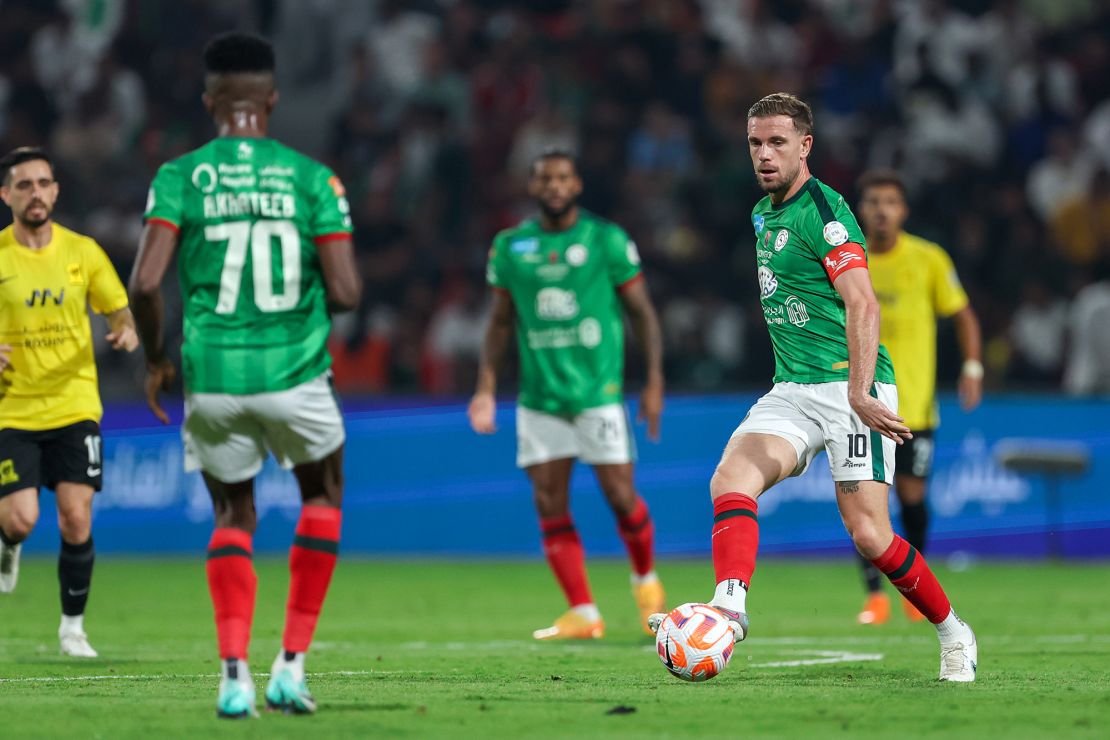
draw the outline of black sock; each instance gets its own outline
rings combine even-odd
[[[95,556],[93,541],[91,535],[86,542],[78,545],[72,545],[62,540],[58,563],[58,570],[63,616],[78,616],[83,614],[87,602]]]
[[[284,653],[284,659],[286,662],[290,662],[294,660],[297,654],[296,652],[285,650]]]
[[[916,504],[903,504],[901,508],[901,516],[905,540],[920,553],[924,553],[925,549],[929,515],[926,503],[923,501]]]
[[[238,680],[239,676],[239,659],[235,658],[228,658],[224,660],[224,674],[227,679],[232,680]]]
[[[873,594],[881,592],[884,576],[875,565],[861,555],[858,555],[865,582],[868,593]]]

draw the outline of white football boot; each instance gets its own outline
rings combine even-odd
[[[939,681],[972,682],[976,681],[977,661],[977,643],[974,633],[968,628],[969,641],[961,641],[941,644]]]

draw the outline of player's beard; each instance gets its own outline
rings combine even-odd
[[[544,200],[539,200],[539,206],[544,216],[551,220],[555,220],[563,217],[575,207],[577,203],[577,198],[572,198],[566,202],[566,204],[559,208],[550,207]]]
[[[29,229],[37,229],[44,225],[50,218],[53,210],[43,202],[39,201],[30,204],[17,218],[23,226]],[[31,217],[27,214],[37,205],[41,206],[45,213],[43,217]]]
[[[800,173],[800,165],[792,171],[788,173],[781,168],[778,173],[782,175],[782,179],[770,185],[764,183],[760,180],[759,185],[769,194],[786,194],[795,183]],[[756,170],[757,180],[759,174]]]

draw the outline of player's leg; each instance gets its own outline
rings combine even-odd
[[[896,464],[895,477],[895,491],[900,504],[902,530],[905,538],[920,554],[926,550],[929,515],[926,499],[928,478],[931,473],[934,450],[933,430],[915,431],[913,439],[900,447],[910,447],[908,458],[902,466]],[[925,617],[907,600],[903,600],[906,616],[912,621],[921,621]]]
[[[845,389],[831,382],[819,391],[822,397],[815,400],[815,407],[825,421],[826,447],[836,488],[837,503],[844,523],[859,553],[870,560],[913,605],[936,627],[941,646],[941,680],[966,682],[975,680],[977,649],[974,632],[957,617],[945,592],[923,557],[906,540],[894,534],[890,522],[888,503],[889,486],[894,474],[894,442],[866,428],[853,412],[844,410]],[[897,409],[896,391],[892,385],[876,383],[876,396],[889,408]]]
[[[665,608],[665,594],[663,586],[654,569],[654,527],[649,508],[634,486],[635,447],[626,410],[623,404],[610,404],[583,411],[574,419],[582,461],[592,465],[600,487],[617,520],[619,533],[626,546],[632,567],[631,588],[641,619],[641,626],[650,634],[654,634],[647,624],[647,618]]]
[[[22,542],[32,533],[39,516],[38,488],[21,488],[7,493],[0,492],[0,593],[11,593],[17,585]]]
[[[592,595],[586,571],[584,550],[569,510],[569,485],[574,462],[582,452],[573,419],[529,409],[518,405],[516,412],[517,450],[517,466],[525,470],[532,484],[534,504],[538,514],[545,557],[570,607],[551,627],[533,631],[535,639],[577,639],[600,638],[604,632],[604,625]]]
[[[237,719],[255,716],[255,691],[247,663],[249,642],[257,589],[257,580],[253,564],[253,536],[256,526],[253,479],[261,469],[266,453],[262,426],[243,411],[242,398],[225,394],[187,394],[182,432],[187,470],[200,469],[212,500],[215,520],[207,551],[206,574],[214,611],[222,670],[217,702],[217,717]]]
[[[534,503],[539,517],[545,558],[568,603],[569,610],[554,621],[553,626],[532,632],[535,639],[586,639],[599,638],[604,635],[604,624],[593,597],[586,570],[584,549],[569,510],[569,485],[574,462],[574,458],[561,458],[528,466],[526,471],[532,484]]]
[[[710,604],[723,610],[733,623],[735,639],[742,640],[747,634],[746,597],[755,568],[759,539],[757,498],[767,489],[799,470],[799,459],[804,461],[811,457],[801,446],[782,436],[760,432],[740,432],[730,439],[710,481],[710,489],[714,513],[711,545],[716,585],[714,596]]]
[[[90,646],[84,627],[84,615],[90,591],[95,555],[91,529],[91,508],[95,489],[87,483],[58,482],[55,486],[58,522],[61,538],[61,543],[57,569],[59,582],[62,614],[58,633],[62,653],[73,657],[97,657],[97,652]]]
[[[337,563],[342,522],[344,426],[338,400],[332,387],[330,375],[326,373],[286,391],[256,395],[247,400],[247,409],[264,425],[266,445],[283,467],[291,467],[300,488],[302,507],[289,555],[290,581],[281,649],[275,659],[265,694],[268,708],[294,714],[306,714],[316,711],[316,702],[306,685],[305,658],[310,647]]]
[[[21,544],[30,534],[38,521],[39,514],[38,493],[41,480],[41,450],[39,444],[40,433],[7,428],[0,430],[0,593],[10,593],[15,589],[18,579]]]
[[[76,657],[98,657],[86,637],[83,620],[91,583],[95,554],[91,528],[91,510],[94,493],[100,489],[102,481],[102,440],[97,422],[87,420],[42,433],[42,472],[45,486],[55,490],[58,521],[61,538],[57,572],[59,580],[62,614],[58,633],[62,653]]]
[[[619,533],[628,551],[632,570],[631,577],[632,592],[641,618],[641,625],[650,635],[654,632],[646,625],[649,616],[665,609],[665,590],[654,568],[654,525],[647,504],[635,489],[633,481],[633,463],[598,465],[594,466],[595,475],[610,507],[616,515]]]

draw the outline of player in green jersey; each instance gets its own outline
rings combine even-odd
[[[709,485],[714,507],[712,550],[717,586],[711,603],[728,618],[736,640],[743,640],[749,631],[745,603],[758,548],[757,498],[782,479],[803,473],[819,450],[827,451],[841,517],[859,553],[872,562],[936,626],[941,648],[940,680],[966,682],[975,680],[977,647],[973,631],[956,616],[944,591],[922,556],[891,529],[888,505],[896,445],[912,436],[896,410],[898,401],[891,361],[879,342],[879,308],[868,273],[865,240],[844,198],[810,174],[807,161],[813,142],[810,106],[791,94],[779,93],[763,98],[749,109],[747,127],[749,149],[758,183],[767,194],[752,211],[761,304],[774,347],[776,366],[773,388],[753,406],[730,439]],[[649,620],[656,628],[665,615],[657,614]]]
[[[245,661],[257,587],[250,554],[256,522],[253,481],[269,452],[296,475],[304,503],[290,555],[291,578],[282,648],[273,666],[265,697],[268,707],[292,713],[313,713],[316,705],[305,684],[304,661],[336,561],[341,517],[344,424],[331,386],[327,345],[331,313],[355,308],[362,292],[351,244],[351,224],[342,185],[329,169],[267,137],[268,119],[277,100],[272,46],[265,40],[245,34],[216,37],[205,50],[205,105],[219,128],[216,140],[160,167],[151,188],[141,245],[129,286],[147,360],[146,398],[156,416],[169,423],[156,395],[173,381],[175,372],[163,347],[161,282],[175,254],[184,305],[183,375],[186,395],[183,434],[187,469],[200,469],[213,499],[216,526],[208,547],[207,576],[214,607],[223,671],[217,702],[217,716],[235,718],[255,716],[255,690]]]
[[[536,640],[602,638],[605,626],[589,589],[582,545],[569,513],[569,483],[575,458],[592,465],[600,487],[615,515],[632,563],[632,590],[643,619],[664,607],[664,592],[653,566],[653,526],[648,508],[633,486],[634,449],[623,401],[623,308],[628,312],[644,352],[648,378],[640,399],[640,417],[647,421],[649,438],[657,441],[663,401],[662,344],[659,323],[643,279],[636,246],[621,228],[576,206],[583,186],[570,153],[550,150],[533,162],[528,192],[539,205],[540,216],[498,234],[490,251],[487,279],[494,292],[494,304],[484,340],[477,389],[468,410],[471,427],[480,434],[494,433],[497,373],[515,327],[520,360],[520,389],[516,416],[518,449],[517,463],[531,478],[546,556],[571,608],[550,627],[533,632]]]

